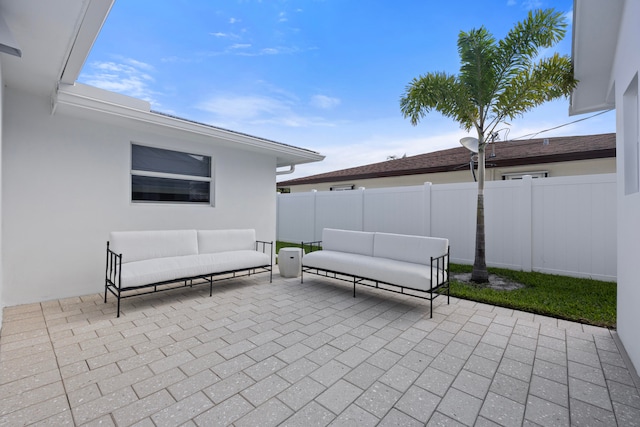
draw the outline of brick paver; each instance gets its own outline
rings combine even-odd
[[[0,426],[27,425],[233,425],[237,426],[274,425],[360,425],[459,425],[542,426],[579,425],[640,426],[640,381],[621,350],[614,331],[462,300],[436,300],[433,319],[429,319],[429,306],[423,300],[367,288],[354,299],[350,285],[324,278],[308,278],[305,283],[276,276],[271,284],[261,275],[217,283],[210,299],[207,289],[195,288],[151,295],[123,301],[121,318],[115,318],[115,302],[104,303],[100,294],[5,308],[0,339]]]

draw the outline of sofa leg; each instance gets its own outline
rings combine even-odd
[[[354,276],[353,283],[353,296],[355,299],[356,295],[356,279]]]

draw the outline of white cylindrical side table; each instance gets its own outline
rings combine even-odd
[[[278,255],[278,264],[281,277],[288,278],[299,277],[301,270],[301,249],[293,247],[280,248]]]

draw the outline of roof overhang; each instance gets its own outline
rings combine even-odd
[[[574,115],[611,109],[615,107],[615,99],[613,91],[612,66],[615,58],[618,35],[624,4],[624,0],[574,0],[573,21],[572,57],[574,66],[574,76],[579,82],[576,88],[571,95],[569,114]]]
[[[115,0],[67,0],[45,1],[23,0],[1,0],[0,5],[0,15],[6,22],[7,28],[14,39],[13,43],[8,39],[9,46],[19,49],[22,55],[2,55],[2,74],[3,84],[22,91],[49,96],[54,92],[58,82],[71,83],[75,82],[105,20]]]
[[[73,85],[60,84],[52,100],[52,112],[93,120],[154,132],[160,132],[164,135],[174,135],[184,137],[186,132],[192,138],[199,139],[205,143],[213,143],[274,156],[276,160],[276,168],[319,161],[326,157],[316,152],[269,140],[184,119],[177,118],[151,111],[149,103],[145,101],[86,85],[77,83]]]
[[[1,0],[0,5],[0,48],[2,71],[2,83],[11,89],[52,98],[52,113],[69,114],[111,123],[145,129],[150,132],[175,132],[182,137],[199,138],[206,142],[232,146],[239,149],[256,151],[276,158],[277,167],[286,167],[298,164],[320,161],[325,158],[316,152],[252,136],[153,112],[148,102],[97,88],[75,83],[115,0],[60,0],[50,1],[28,0]]]

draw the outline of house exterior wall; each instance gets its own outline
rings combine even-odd
[[[332,186],[347,185],[354,185],[355,190],[361,187],[370,188],[381,188],[405,186],[421,185],[425,182],[430,182],[434,184],[457,183],[469,182],[473,180],[470,170],[466,167],[458,171],[427,174],[421,174],[391,177],[339,181],[323,183],[288,186],[293,193],[310,191],[314,189],[320,191],[329,191]],[[550,177],[572,176],[616,173],[616,158],[610,158],[598,159],[551,163],[509,167],[493,168],[486,169],[485,180],[490,181],[502,180],[502,174],[544,171],[548,172]]]
[[[2,214],[2,190],[3,186],[2,181],[2,162],[3,140],[3,129],[4,117],[3,113],[4,99],[3,92],[4,94],[4,85],[0,84],[0,301],[2,301],[3,292],[3,288],[2,249],[2,236],[3,222],[4,222]],[[3,82],[2,75],[2,55],[0,55],[0,83]],[[2,325],[2,304],[0,304],[0,329]]]
[[[617,323],[618,333],[637,371],[640,371],[640,340],[637,326],[640,322],[640,283],[638,267],[638,255],[640,251],[640,192],[636,191],[628,193],[629,180],[635,180],[638,184],[638,131],[640,120],[638,102],[638,73],[640,69],[640,56],[637,50],[637,42],[640,38],[640,28],[637,24],[637,20],[640,15],[640,2],[626,0],[622,16],[615,60],[613,66],[613,76],[616,110],[618,165],[617,163],[618,223],[618,284]],[[635,164],[637,170],[633,173],[630,169]]]
[[[94,112],[82,117],[59,113],[51,114],[50,99],[5,89],[2,167],[2,247],[11,249],[2,253],[2,306],[21,304],[95,293],[104,291],[105,246],[111,230],[255,228],[258,240],[275,240],[275,157],[237,149],[225,143],[175,130],[161,129],[120,118],[104,118],[96,121]],[[132,204],[130,192],[131,142],[212,156],[215,206]]]

